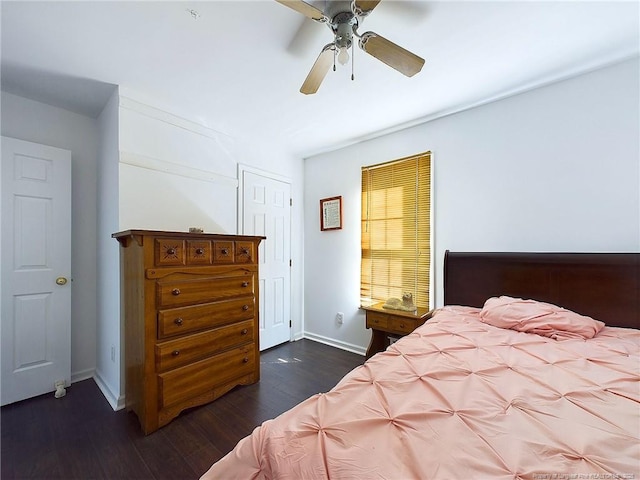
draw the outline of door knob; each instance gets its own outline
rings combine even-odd
[[[59,277],[57,278],[56,279],[56,284],[61,286],[66,284],[68,280],[64,277]]]

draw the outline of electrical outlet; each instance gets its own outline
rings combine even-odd
[[[342,312],[338,312],[336,315],[336,320],[339,325],[343,324],[344,317],[344,313]]]

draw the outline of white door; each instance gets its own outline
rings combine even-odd
[[[55,391],[55,381],[64,381],[66,386],[70,384],[71,356],[70,350],[71,286],[71,152],[2,136],[1,201],[1,315],[0,330],[2,354],[0,402],[4,405],[49,392]]]
[[[290,183],[243,169],[242,174],[242,198],[243,210],[242,215],[243,233],[247,235],[265,236],[266,240],[261,241],[259,252],[260,296],[260,349],[263,350],[290,340],[290,227]]]

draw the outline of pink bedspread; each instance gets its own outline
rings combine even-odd
[[[330,392],[313,396],[275,419],[264,422],[205,474],[203,479],[308,479],[323,478],[346,479],[591,479],[640,478],[640,330],[605,327],[594,339],[558,341],[538,335],[499,328],[479,322],[479,310],[466,307],[445,307],[424,325],[348,374]]]

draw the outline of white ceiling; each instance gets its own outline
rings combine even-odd
[[[355,81],[350,81],[350,66],[329,72],[317,95],[305,96],[298,91],[322,47],[333,39],[329,29],[272,0],[249,1],[73,2],[2,1],[1,61],[3,90],[96,117],[116,84],[135,95],[135,99],[166,110],[242,140],[281,144],[285,150],[302,157],[335,148],[395,127],[420,121],[638,55],[640,48],[640,9],[638,1],[555,1],[441,2],[383,0],[358,31],[372,30],[426,59],[423,70],[409,79],[359,49],[355,53]],[[324,1],[310,3],[324,9]],[[196,20],[189,10],[199,13]]]

